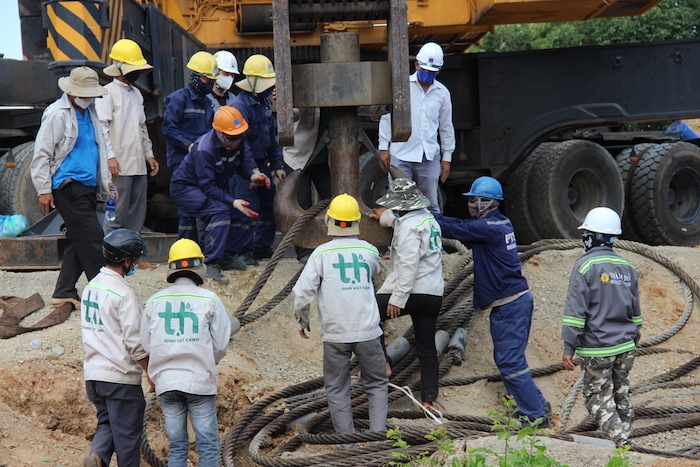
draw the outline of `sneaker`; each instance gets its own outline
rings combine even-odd
[[[218,266],[222,270],[232,270],[245,271],[247,268],[246,264],[243,261],[239,256],[234,256],[231,260],[223,262]]]
[[[271,258],[274,252],[272,248],[268,246],[264,247],[262,247],[256,248],[253,252],[253,258],[257,260],[262,260]]]
[[[65,304],[66,303],[71,303],[74,309],[79,310],[80,310],[80,302],[78,299],[72,298],[63,298],[51,297],[50,302],[51,305],[55,307],[59,307]]]
[[[207,264],[207,271],[206,273],[207,277],[215,281],[220,284],[225,285],[229,285],[229,281],[222,273],[219,265],[215,263]]]
[[[552,409],[551,404],[547,401],[545,401],[543,405],[545,413],[545,415],[549,416],[550,415],[552,414]]]
[[[238,257],[245,265],[252,266],[259,266],[259,261],[254,258],[253,259],[252,253],[245,253],[235,256]]]
[[[550,427],[549,417],[546,415],[543,417],[541,417],[531,422],[528,418],[521,418],[521,428],[534,428],[537,420],[540,420],[540,422],[537,426],[538,429],[544,429]]]
[[[87,455],[83,457],[82,467],[98,467],[98,464],[97,460],[94,456],[90,455]]]
[[[341,444],[338,449],[341,451],[351,450],[357,448],[359,444],[355,443],[347,443],[345,444]]]

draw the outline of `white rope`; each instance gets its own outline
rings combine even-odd
[[[443,415],[441,411],[434,407],[429,408],[424,406],[414,397],[410,388],[406,386],[401,387],[391,383],[388,385],[393,388],[402,392],[420,408],[425,412],[427,418],[432,419],[433,423],[440,425],[444,423],[442,421]],[[439,415],[437,418],[435,414]]]

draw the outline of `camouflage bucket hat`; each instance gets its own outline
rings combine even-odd
[[[382,197],[375,202],[379,205],[395,211],[412,211],[428,207],[431,204],[427,197],[419,193],[415,182],[411,180],[403,178],[398,178],[393,180],[388,192]]]

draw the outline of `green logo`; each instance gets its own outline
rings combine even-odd
[[[176,313],[172,313],[172,303],[166,302],[166,311],[157,315],[165,320],[165,334],[179,336],[184,334],[185,322],[188,317],[192,322],[192,334],[198,334],[199,328],[198,318],[196,314],[191,311],[191,304],[182,302],[180,304],[180,311]],[[178,320],[179,322],[177,330],[173,328],[173,321]]]
[[[439,231],[431,224],[430,227],[429,250],[434,251],[438,251],[442,250],[441,235]]]
[[[371,270],[368,264],[363,259],[362,255],[357,255],[356,253],[352,253],[352,262],[345,262],[345,259],[343,255],[339,253],[337,263],[332,264],[333,267],[340,270],[340,278],[343,283],[349,283],[353,284],[362,282],[361,271],[362,269],[366,271],[367,275],[367,282],[370,282],[371,278]],[[354,279],[349,278],[346,274],[346,269],[351,269],[353,273]]]
[[[99,325],[103,325],[99,312],[99,305],[97,301],[97,296],[95,297],[95,301],[91,301],[91,290],[89,290],[88,294],[86,299],[82,301],[83,305],[85,309],[85,313],[84,317],[87,323],[90,323]]]

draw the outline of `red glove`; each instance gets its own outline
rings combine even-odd
[[[233,203],[233,207],[237,209],[241,212],[248,217],[252,218],[256,218],[260,215],[256,212],[248,209],[249,203],[248,201],[240,199],[236,199]]]
[[[266,175],[262,173],[257,172],[252,175],[250,179],[251,183],[257,186],[264,186],[268,189],[270,188],[271,184],[270,180]]]

